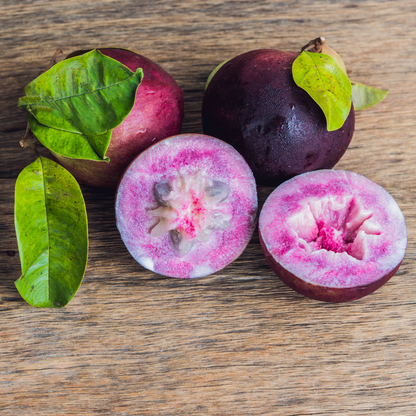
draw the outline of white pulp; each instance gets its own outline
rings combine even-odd
[[[341,253],[345,252],[350,255],[359,260],[363,260],[366,250],[366,239],[368,235],[380,235],[381,231],[375,224],[368,220],[372,217],[372,212],[363,208],[362,204],[358,199],[350,197],[345,197],[341,198],[332,196],[310,201],[305,205],[303,210],[292,216],[289,220],[298,237],[299,247],[310,253],[319,250],[323,249],[337,253]]]
[[[226,200],[230,193],[228,185],[220,181],[214,181],[198,172],[192,175],[184,175],[178,174],[170,180],[157,183],[154,188],[154,196],[159,208],[149,211],[150,215],[159,218],[159,222],[150,231],[151,236],[157,238],[169,232],[170,240],[173,249],[181,255],[186,254],[196,241],[206,241],[214,230],[225,229],[230,225],[231,215],[221,211],[221,204]]]

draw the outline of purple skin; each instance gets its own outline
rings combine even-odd
[[[378,280],[370,284],[366,285],[349,288],[334,288],[308,283],[291,273],[279,264],[267,250],[260,234],[260,242],[266,259],[269,265],[279,278],[288,286],[297,292],[312,299],[334,303],[338,303],[356,300],[368,295],[383,286],[399,269],[401,262],[390,272]]]
[[[386,283],[398,270],[405,254],[407,239],[405,220],[396,202],[383,188],[363,176],[348,171],[323,170],[301,174],[279,186],[268,198],[262,209],[259,221],[260,242],[266,258],[270,266],[283,282],[296,291],[313,299],[330,302],[344,302],[358,299],[371,293]]]
[[[250,240],[256,224],[257,204],[256,184],[250,168],[238,152],[225,142],[212,137],[200,134],[182,134],[162,140],[141,153],[130,165],[121,179],[116,195],[116,215],[117,227],[124,243],[131,254],[143,267],[166,276],[180,278],[194,278],[209,275],[225,267],[237,258],[244,250]]]
[[[235,57],[223,65],[214,76],[208,85],[203,99],[202,116],[204,133],[217,137],[231,144],[242,154],[251,168],[258,183],[262,185],[275,186],[296,175],[312,170],[333,168],[348,148],[353,135],[355,123],[354,109],[352,109],[342,128],[331,132],[327,131],[324,113],[308,94],[295,84],[292,75],[292,65],[298,54],[293,52],[284,52],[276,50],[254,50]]]
[[[142,82],[137,90],[135,103],[133,109],[120,125],[113,130],[111,140],[106,154],[110,159],[110,163],[77,159],[72,159],[53,153],[56,159],[81,183],[96,187],[109,188],[115,188],[118,183],[123,172],[135,156],[153,144],[162,139],[180,133],[183,116],[183,92],[172,77],[156,63],[134,52],[121,49],[99,49],[102,53],[122,63],[134,72],[138,67],[143,69],[144,76]]]

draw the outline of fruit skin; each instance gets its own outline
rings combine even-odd
[[[244,53],[226,62],[216,73],[208,85],[203,100],[202,111],[203,133],[217,137],[231,144],[242,154],[253,171],[258,184],[262,185],[275,186],[296,175],[312,170],[332,168],[340,159],[347,149],[352,139],[355,125],[355,117],[353,107],[342,128],[331,132],[327,132],[325,115],[309,94],[295,84],[292,74],[292,65],[298,54],[294,52],[285,52],[269,49],[262,49]]]
[[[166,276],[178,278],[193,278],[205,276],[220,270],[232,262],[244,251],[252,236],[256,224],[257,212],[257,193],[254,177],[247,163],[233,147],[218,139],[202,134],[181,134],[163,140],[150,147],[135,158],[123,175],[116,193],[116,223],[122,239],[130,253],[140,265],[152,271]],[[166,208],[167,204],[158,202],[156,194],[156,184],[170,181],[178,175],[189,178],[199,174],[211,180],[226,184],[230,191],[225,199],[221,199],[211,212],[222,213],[229,220],[229,226],[214,229],[207,239],[196,241],[191,249],[183,254],[174,251],[168,232],[152,237],[152,233],[159,223],[153,213],[162,208]],[[183,209],[199,216],[201,205],[195,204],[196,209]],[[195,195],[190,185],[190,194]]]
[[[157,64],[149,59],[132,51],[121,49],[110,48],[106,49],[99,49],[103,54],[115,59],[134,71],[138,68],[142,68],[144,74],[143,79],[137,90],[135,103],[133,109],[120,125],[113,130],[111,140],[106,154],[110,159],[110,163],[77,159],[72,159],[53,153],[58,162],[71,172],[80,183],[96,187],[107,188],[116,188],[122,174],[133,158],[142,151],[161,139],[180,133],[183,116],[183,92],[172,77],[162,68]]]
[[[398,270],[405,254],[407,238],[405,221],[400,209],[392,197],[381,187],[363,176],[351,172],[330,170],[321,170],[300,175],[279,186],[269,197],[263,207],[259,221],[260,242],[268,264],[281,280],[294,290],[312,299],[329,302],[344,302],[359,299],[375,291],[387,282]],[[345,225],[363,222],[358,230],[366,230],[362,246],[364,250],[361,259],[353,254],[351,247],[334,251],[323,246],[308,254],[298,247],[300,233],[308,234],[307,229],[313,229],[305,220],[307,213],[300,208],[333,197],[332,203],[320,206],[326,207],[327,221],[325,227],[332,223],[342,224],[342,209],[339,204],[344,204],[349,210],[341,229],[345,232]],[[328,211],[328,207],[333,203],[339,207],[333,211]],[[294,218],[302,218],[298,230]]]
[[[267,250],[267,249],[260,233],[260,243],[266,259],[269,265],[279,278],[288,286],[297,292],[312,299],[327,302],[338,303],[351,301],[359,299],[372,293],[390,280],[397,272],[401,264],[401,262],[390,272],[380,279],[367,285],[353,287],[351,288],[334,288],[311,284],[299,278],[280,265]]]

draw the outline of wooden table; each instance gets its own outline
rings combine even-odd
[[[314,415],[416,415],[416,222],[416,52],[416,9],[414,0],[273,1],[189,0],[178,2],[163,0],[120,1],[0,0],[0,128],[1,142],[0,175],[0,415]],[[59,46],[64,52],[110,45],[133,49],[161,64],[174,77],[185,92],[185,114],[183,132],[202,132],[200,112],[205,80],[217,63],[242,52],[258,48],[296,50],[320,34],[344,57],[351,79],[391,91],[381,104],[356,114],[356,130],[351,146],[336,167],[361,173],[383,186],[395,197],[406,218],[409,236],[407,255],[397,275],[385,286],[366,298],[346,304],[330,304],[309,300],[289,289],[275,277],[264,259],[256,233],[244,254],[226,269],[211,276],[192,280],[171,279],[146,271],[133,260],[125,248],[115,227],[112,192],[83,187],[89,217],[90,255],[84,281],[75,298],[63,309],[36,309],[23,302],[13,283],[21,274],[13,221],[14,183],[20,171],[35,159],[33,153],[18,146],[26,125],[26,114],[15,107],[25,85],[39,74]],[[272,189],[259,187],[259,199],[262,204]]]

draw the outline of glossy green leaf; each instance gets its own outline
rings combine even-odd
[[[365,109],[374,106],[385,98],[388,92],[388,90],[379,89],[355,82],[352,81],[352,100],[354,105],[354,109],[357,110]]]
[[[22,276],[14,283],[23,298],[30,304],[37,307],[63,307],[74,297],[80,285],[84,275],[87,262],[88,250],[88,234],[86,210],[84,200],[79,185],[70,173],[56,163],[44,157],[40,157],[21,172],[17,180],[15,190],[15,224],[22,270]]]
[[[324,112],[326,118],[328,131],[336,130],[342,126],[347,118],[351,108],[351,84],[346,74],[339,66],[333,58],[325,54],[304,51],[295,60],[292,67],[292,72],[295,83],[309,94]]]
[[[53,151],[62,154],[67,157],[77,159],[79,158],[93,160],[103,160],[98,157],[96,152],[85,137],[85,136],[67,131],[59,131],[39,123],[35,117],[30,112],[28,115],[28,121],[33,133],[43,145]],[[99,136],[95,136],[108,147],[111,137],[112,129]],[[110,159],[106,158],[104,160],[108,161]]]
[[[42,144],[54,152],[70,158],[97,160],[108,160],[105,156],[111,137],[111,131],[125,119],[133,107],[137,89],[141,82],[144,73],[140,68],[135,72],[113,59],[104,55],[95,49],[82,55],[65,60],[55,65],[25,87],[25,96],[19,99],[18,106],[26,109],[30,112],[29,121],[31,129]]]

